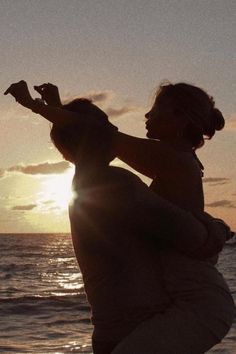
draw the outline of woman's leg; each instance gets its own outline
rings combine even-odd
[[[193,312],[189,310],[183,310],[174,306],[163,313],[155,315],[154,317],[144,322],[140,325],[113,350],[111,354],[192,354],[203,354],[215,345],[220,341],[213,333],[199,321]]]
[[[184,254],[197,259],[206,259],[211,257],[221,251],[229,235],[229,227],[217,221],[207,213],[195,213],[182,209],[151,191],[147,186],[141,183],[136,183],[135,189],[137,197],[130,213],[130,219],[137,227],[140,233],[147,235],[151,235],[152,241],[156,242],[158,248],[160,243],[172,247]]]
[[[93,339],[92,343],[93,351],[94,354],[111,354],[113,349],[117,346],[118,343],[116,342],[103,342],[97,341]]]

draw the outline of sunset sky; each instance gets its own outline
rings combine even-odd
[[[120,130],[138,136],[145,136],[144,123],[144,114],[151,106],[156,88],[161,81],[167,79],[173,82],[182,81],[192,83],[205,89],[215,98],[216,105],[223,113],[226,119],[226,128],[220,132],[199,151],[198,155],[205,167],[205,180],[204,184],[206,205],[208,212],[224,219],[236,230],[236,34],[236,0],[47,0],[1,0],[0,5],[0,25],[1,41],[0,78],[2,94],[11,83],[23,79],[27,81],[33,95],[37,98],[37,93],[32,90],[33,85],[50,82],[58,85],[63,99],[85,96],[93,98],[95,103],[107,112],[113,122],[119,126]],[[69,232],[67,205],[70,194],[70,182],[74,171],[53,147],[49,137],[49,123],[17,104],[12,97],[0,95],[1,124],[0,137],[1,162],[0,167],[0,233],[14,233],[35,232]],[[124,165],[116,160],[116,164]]]

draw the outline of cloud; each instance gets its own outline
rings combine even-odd
[[[234,114],[231,118],[227,119],[226,120],[226,125],[225,123],[226,129],[235,130],[236,128],[236,114]]]
[[[63,101],[64,105],[65,104],[77,98],[84,97],[82,98],[87,98],[93,101],[93,103],[97,104],[97,103],[103,107],[105,106],[104,110],[110,118],[118,117],[130,112],[135,111],[139,108],[132,105],[127,105],[127,104],[118,108],[113,108],[111,104],[107,104],[116,96],[114,92],[109,90],[104,90],[102,91],[92,91],[88,92],[83,95],[76,95],[68,97],[66,97]]]
[[[227,200],[218,200],[220,201],[216,201],[211,203],[206,204],[207,207],[221,207],[232,208],[236,208],[236,205],[231,202],[233,201]]]
[[[38,164],[24,165],[19,165],[13,166],[6,170],[9,172],[17,172],[25,174],[35,175],[42,174],[40,175],[55,174],[59,174],[65,172],[70,166],[70,164],[66,161],[63,161],[54,163],[47,162]]]
[[[230,180],[229,178],[215,177],[210,177],[208,178],[203,178],[203,182],[206,183],[210,183],[212,186],[225,184],[229,182]]]
[[[51,204],[55,202],[54,200],[48,200],[40,202],[45,205]]]
[[[0,169],[0,178],[4,177],[5,173],[6,172],[2,169]]]
[[[12,210],[21,211],[31,210],[35,208],[36,206],[37,208],[37,204],[29,204],[27,205],[20,205],[14,206],[13,205]]]
[[[111,118],[118,117],[130,112],[136,111],[138,107],[130,106],[127,105],[120,108],[116,108],[108,107],[106,110],[107,115]]]
[[[63,104],[65,104],[75,99],[82,98],[87,98],[93,101],[94,104],[98,103],[103,104],[112,99],[115,95],[115,94],[113,91],[109,90],[103,90],[99,91],[91,91],[84,94],[78,95],[68,96],[63,99]]]
[[[57,211],[57,210],[61,211],[61,208],[60,207],[55,205],[55,206],[50,207],[48,210],[49,211]]]
[[[113,91],[103,90],[105,91],[97,91],[91,92],[85,95],[85,97],[87,97],[93,101],[95,103],[103,103],[113,98],[115,94],[114,93]]]

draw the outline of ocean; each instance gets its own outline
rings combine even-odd
[[[0,353],[53,353],[57,354],[64,353],[92,353],[91,344],[91,337],[92,327],[90,321],[90,309],[85,296],[82,279],[74,254],[70,234],[23,234],[17,235],[0,235]],[[227,280],[236,302],[236,279],[235,275],[236,253],[236,241],[232,240],[231,244],[226,245],[220,257],[218,268],[223,274]],[[210,351],[208,353],[236,354],[236,318],[232,328],[224,340]]]

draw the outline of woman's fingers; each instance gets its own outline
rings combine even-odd
[[[40,91],[42,91],[48,88],[54,87],[56,86],[50,83],[44,83],[40,85],[35,86],[37,85],[34,86],[34,89],[39,92]]]
[[[34,86],[34,90],[38,92],[40,94],[42,94],[42,88],[39,86]]]
[[[58,88],[57,86],[50,83],[43,83],[43,84],[36,86],[34,86],[34,89],[40,94],[42,98],[47,104],[52,105],[60,106],[61,104]]]
[[[28,89],[27,83],[23,80],[19,81],[19,82],[11,84],[7,90],[4,93],[6,96],[9,92],[15,99],[15,100],[25,107],[30,108],[31,104],[33,100]]]
[[[4,92],[4,95],[7,95],[9,93],[13,95],[14,97],[14,93],[15,93],[20,90],[25,89],[23,90],[27,89],[27,83],[23,80],[20,81],[16,83],[11,84],[8,89]]]
[[[35,85],[34,88],[37,92],[41,94],[48,86],[49,85],[45,83],[41,85],[36,86],[38,85]]]
[[[16,100],[17,102],[17,88],[15,84],[12,84],[4,93],[4,95],[11,94]]]
[[[12,85],[10,86],[9,87],[4,93],[4,95],[6,95],[11,92],[11,89]]]
[[[34,86],[35,91],[36,91],[41,95],[46,94],[44,93],[48,94],[52,91],[48,91],[51,89],[55,87],[55,85],[48,83],[43,83],[42,85]]]
[[[49,86],[48,86],[49,84],[44,83],[44,84],[36,86],[36,84],[34,87],[35,91],[39,93],[41,96],[43,100],[47,100],[48,90]]]

